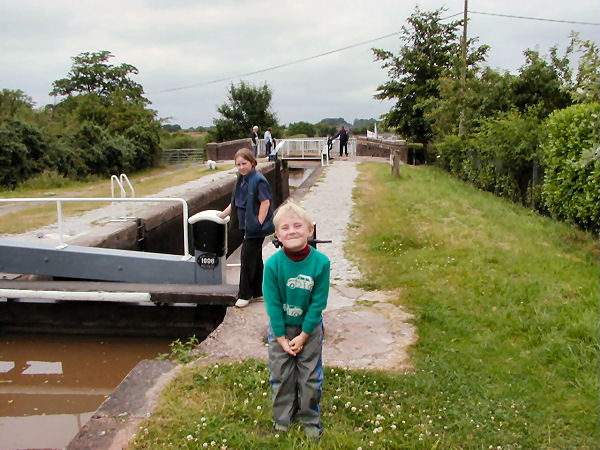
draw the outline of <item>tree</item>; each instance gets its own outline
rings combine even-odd
[[[23,91],[19,90],[2,89],[0,92],[0,124],[5,120],[7,120],[24,116],[30,118],[34,115],[33,110],[34,104],[32,98],[26,95]]]
[[[561,70],[557,67],[541,58],[538,52],[533,50],[526,50],[524,54],[527,62],[520,68],[520,74],[515,80],[512,86],[511,93],[515,104],[522,112],[533,106],[539,105],[540,118],[546,117],[554,110],[565,108],[571,104],[571,99],[568,90],[562,81]]]
[[[430,12],[421,12],[418,7],[408,20],[409,27],[403,26],[401,40],[406,42],[397,55],[383,49],[372,49],[376,60],[383,61],[382,67],[387,69],[390,80],[378,87],[375,99],[396,99],[397,102],[388,113],[383,116],[386,126],[396,127],[400,134],[409,139],[426,144],[432,139],[431,119],[426,114],[432,106],[431,101],[439,98],[439,79],[443,76],[458,74],[460,49],[460,40],[458,29],[462,22],[461,20],[443,24],[441,16],[443,8]],[[471,66],[484,59],[488,46],[481,46],[468,53],[467,64]],[[467,46],[472,46],[475,41],[470,39]]]
[[[552,64],[560,73],[563,83],[569,91],[573,102],[578,103],[589,103],[598,101],[600,94],[600,57],[597,44],[589,40],[581,40],[578,32],[572,32],[570,37],[571,41],[570,45],[566,49],[564,57],[559,57],[556,45],[550,49],[550,55]],[[576,73],[574,75],[570,59],[572,54],[580,54],[578,61]]]
[[[145,104],[150,102],[142,96],[143,92],[142,86],[130,78],[129,74],[138,74],[138,69],[132,65],[124,63],[118,66],[110,65],[107,61],[115,55],[108,51],[84,52],[72,58],[73,62],[72,68],[67,77],[54,81],[51,95],[71,96],[75,94],[94,94],[102,98],[107,98],[116,91],[121,91],[129,101],[139,101]]]
[[[232,83],[229,89],[228,102],[220,106],[217,110],[222,117],[213,119],[214,126],[214,130],[211,130],[211,137],[216,141],[220,142],[248,137],[253,126],[257,125],[262,129],[272,128],[277,127],[277,119],[271,109],[272,91],[266,83],[261,86],[255,87],[242,81],[237,87]]]
[[[307,122],[300,121],[295,123],[290,123],[287,130],[287,136],[305,135],[307,137],[312,137],[316,135],[316,130],[314,125]]]

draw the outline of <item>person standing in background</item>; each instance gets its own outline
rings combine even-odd
[[[259,141],[258,134],[259,126],[254,126],[252,130],[251,136],[252,144],[252,150],[256,159],[257,155],[258,157],[258,139]]]
[[[266,151],[266,156],[269,157],[271,152],[271,148],[273,147],[273,143],[271,133],[271,128],[268,128],[264,134],[265,147]]]
[[[348,150],[347,146],[349,138],[349,135],[344,126],[342,126],[340,130],[333,136],[333,140],[339,137],[340,143],[340,147],[339,151],[340,153],[340,157],[343,156],[344,152],[346,157],[348,156]]]

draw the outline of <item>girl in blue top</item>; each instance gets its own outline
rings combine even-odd
[[[232,226],[237,226],[244,234],[241,252],[240,282],[236,306],[241,308],[247,306],[252,298],[262,298],[263,261],[262,256],[262,247],[265,237],[274,232],[273,217],[273,203],[271,190],[268,182],[264,176],[255,169],[257,162],[252,151],[244,147],[236,153],[234,159],[238,172],[238,178],[232,192],[231,203],[219,214],[223,218],[230,215]]]

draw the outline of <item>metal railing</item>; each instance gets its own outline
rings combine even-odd
[[[131,198],[135,198],[135,191],[126,174],[122,173],[119,178],[115,175],[111,175],[111,195],[114,199],[115,195],[115,184],[119,186],[121,198],[126,198],[127,194],[125,188],[125,183],[128,185],[131,191]],[[124,221],[137,218],[134,216],[127,216],[127,208],[124,213],[121,217],[117,218],[113,216],[112,221]],[[135,209],[134,207],[132,214],[135,214]]]
[[[202,162],[205,157],[205,150],[201,148],[185,148],[183,149],[164,149],[162,152],[162,160],[169,164],[179,164],[189,162]]]
[[[320,159],[324,165],[324,161],[330,159],[327,150],[327,138],[306,138],[302,139],[286,139],[277,142],[277,156],[284,159],[288,158],[309,159]],[[356,138],[350,138],[348,142],[348,152],[349,156],[356,154]],[[333,146],[330,152],[334,154],[339,153],[339,140],[333,140]]]
[[[130,198],[96,197],[94,198],[0,198],[0,203],[8,203],[12,202],[19,203],[45,203],[56,202],[58,219],[59,243],[57,248],[64,248],[68,245],[64,241],[64,230],[62,210],[62,203],[83,202],[123,202],[127,203],[144,202],[177,202],[182,204],[183,218],[183,245],[184,253],[182,259],[186,260],[193,257],[189,252],[188,222],[189,214],[188,206],[186,200],[182,198],[156,198],[150,197]]]

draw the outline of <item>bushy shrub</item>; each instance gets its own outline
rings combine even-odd
[[[44,168],[41,161],[47,147],[45,139],[42,132],[33,125],[27,124],[15,119],[10,121],[3,122],[0,126],[0,185],[13,188],[19,183],[29,177],[41,172]]]
[[[445,136],[442,141],[435,145],[435,153],[437,153],[437,164],[462,179],[471,183],[480,188],[521,203],[529,203],[534,192],[532,190],[532,182],[539,155],[539,148],[544,136],[544,129],[534,110],[523,113],[514,111],[483,119],[477,131],[469,138],[450,134]]]
[[[548,139],[543,148],[543,159],[545,167],[545,174],[543,188],[543,202],[554,217],[576,224],[582,228],[596,231],[600,231],[600,177],[598,147],[599,143],[598,125],[599,127],[598,103],[576,105],[557,111],[550,115],[547,121]]]

